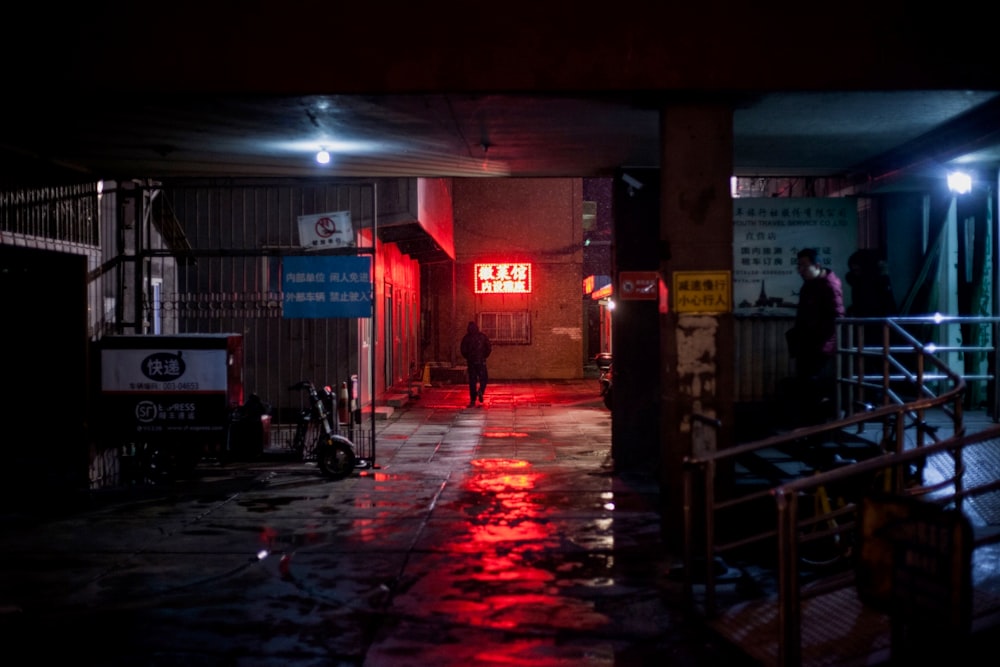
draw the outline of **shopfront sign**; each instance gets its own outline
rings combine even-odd
[[[526,294],[532,292],[532,263],[475,263],[474,268],[474,293],[479,294]]]

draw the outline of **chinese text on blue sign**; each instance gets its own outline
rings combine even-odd
[[[284,258],[282,264],[283,314],[284,319],[299,318],[366,318],[372,316],[371,257],[315,256],[292,256]]]

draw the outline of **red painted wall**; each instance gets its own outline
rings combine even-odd
[[[421,225],[449,256],[453,258],[455,252],[452,199],[453,179],[449,178],[432,179],[420,178],[417,183],[418,195],[418,219]]]
[[[375,345],[376,355],[376,395],[381,396],[391,387],[405,382],[410,373],[420,367],[419,345],[420,266],[418,262],[401,252],[395,243],[380,244],[375,273],[376,319]]]

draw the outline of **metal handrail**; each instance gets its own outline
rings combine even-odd
[[[933,502],[943,506],[952,503],[959,512],[966,498],[984,494],[1000,488],[1000,479],[967,489],[963,481],[963,454],[965,447],[1000,438],[1000,425],[996,425],[972,435],[958,434],[922,448],[886,454],[847,466],[822,472],[785,483],[771,490],[777,509],[777,539],[779,546],[778,606],[780,619],[778,649],[780,665],[798,665],[801,661],[801,601],[804,596],[800,586],[797,530],[799,526],[798,513],[798,502],[801,497],[820,488],[875,474],[881,471],[891,471],[891,478],[899,483],[904,477],[903,471],[911,464],[918,463],[935,454],[946,453],[952,457],[954,464],[952,491],[945,495],[933,498]],[[993,534],[974,542],[973,547],[1000,542],[1000,535]],[[930,495],[935,487],[926,486],[911,490],[910,495]],[[854,527],[853,522],[842,525],[837,533],[842,533]],[[857,508],[852,505],[851,516]]]
[[[684,459],[683,495],[684,537],[684,592],[686,601],[694,608],[695,532],[699,524],[704,528],[703,545],[705,588],[704,609],[707,616],[715,615],[716,602],[714,558],[736,548],[777,538],[779,549],[778,579],[779,583],[779,616],[782,620],[779,647],[783,664],[791,664],[789,657],[797,657],[801,650],[801,622],[797,564],[790,564],[786,551],[796,554],[794,524],[788,520],[789,506],[794,509],[795,498],[786,492],[788,485],[732,498],[717,498],[716,481],[720,468],[735,461],[737,457],[767,448],[793,443],[854,426],[861,428],[868,423],[881,423],[888,457],[904,453],[906,417],[922,422],[926,411],[935,408],[943,409],[952,421],[954,436],[964,435],[962,404],[966,386],[965,380],[934,354],[934,349],[916,339],[901,326],[909,321],[929,323],[929,318],[893,318],[879,321],[883,328],[881,387],[884,391],[884,405],[862,412],[840,411],[844,416],[837,421],[795,429],[787,433]],[[765,497],[772,497],[778,509],[779,522],[774,528],[722,542],[716,534],[717,512],[746,506]],[[898,376],[913,385],[917,398],[901,403],[890,385],[894,375],[889,369],[896,369]],[[929,375],[925,371],[926,366],[935,370],[931,377],[942,377],[951,383],[946,391],[936,393],[926,386]],[[700,486],[702,496],[702,524],[696,523],[696,489]],[[903,364],[898,357],[905,354],[914,356],[915,370]],[[869,324],[870,320],[842,320],[841,326]],[[837,377],[844,384],[858,386],[859,378]],[[918,428],[917,448],[923,447],[925,429]],[[890,334],[904,341],[906,345],[889,346]],[[899,475],[893,475],[896,490],[901,492],[902,482]],[[869,465],[885,468],[886,462],[880,460]],[[938,442],[934,433],[927,431],[926,435]],[[856,351],[839,349],[841,355]]]
[[[855,362],[847,375],[839,374],[838,381],[853,396],[865,389],[881,389],[880,384],[911,381],[905,365],[900,363],[897,357],[918,352],[929,352],[942,361],[946,358],[974,353],[996,354],[1000,338],[1000,316],[948,316],[935,314],[923,316],[899,316],[884,318],[842,318],[838,320],[838,354]],[[937,334],[932,342],[921,342],[908,331],[907,327],[919,326],[938,328],[947,325],[967,326],[987,324],[990,328],[990,340],[988,345],[970,344],[954,345],[953,341],[941,340],[944,336]],[[991,414],[1000,416],[1000,378],[994,368],[988,368],[986,372],[960,372],[967,384],[980,382],[988,384],[987,395],[992,396]],[[885,372],[878,375],[865,375],[864,370],[864,359],[881,358],[896,364],[895,368],[899,373]],[[931,394],[926,384],[948,380],[945,374],[924,373],[924,390]],[[878,326],[882,337],[874,345],[864,339],[864,332]],[[837,364],[837,371],[841,374],[847,364]],[[842,407],[848,411],[852,410],[852,401]],[[904,402],[898,397],[891,397],[897,402]],[[877,387],[871,380],[879,381]]]

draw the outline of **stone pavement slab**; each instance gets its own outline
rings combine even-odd
[[[142,666],[401,665],[524,665],[541,666],[738,665],[746,660],[715,643],[679,610],[680,589],[661,541],[657,485],[649,478],[614,475],[610,452],[610,418],[593,380],[493,383],[483,407],[467,408],[464,386],[428,387],[377,427],[375,466],[338,481],[325,480],[309,462],[269,461],[200,466],[192,480],[91,501],[61,513],[5,517],[0,534],[0,627],[11,666],[72,657],[87,664]]]

